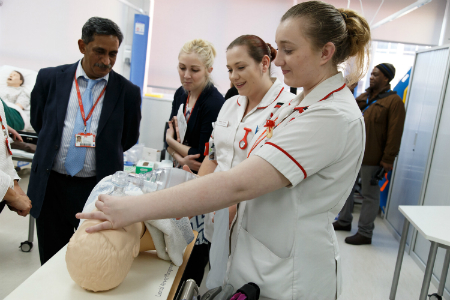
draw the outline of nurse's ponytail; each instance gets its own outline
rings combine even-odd
[[[371,37],[370,28],[366,20],[355,11],[347,9],[336,9],[333,5],[319,1],[306,1],[298,4],[290,8],[281,18],[281,22],[291,18],[304,18],[305,22],[303,24],[302,31],[305,37],[309,39],[316,50],[321,49],[326,43],[331,42],[335,45],[336,49],[332,59],[333,63],[336,67],[341,66],[348,69],[346,78],[349,85],[356,82],[364,76],[368,69],[370,60],[369,57],[369,49]]]
[[[264,56],[268,56],[271,62],[274,60],[277,54],[277,50],[272,47],[269,43],[265,43],[261,38],[255,35],[242,35],[234,40],[227,48],[228,50],[236,46],[246,46],[249,56],[253,58],[257,64],[261,63]],[[269,67],[269,75],[270,73],[270,65]]]

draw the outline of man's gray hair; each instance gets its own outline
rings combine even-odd
[[[82,36],[81,38],[86,45],[93,41],[95,35],[112,35],[117,37],[119,41],[119,47],[123,39],[123,35],[120,29],[117,24],[110,20],[105,18],[96,17],[92,17],[85,23],[82,29]]]

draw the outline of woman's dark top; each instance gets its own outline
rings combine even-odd
[[[191,147],[188,152],[188,155],[192,155],[201,154],[197,161],[202,162],[204,157],[205,144],[209,141],[213,128],[212,123],[216,121],[218,115],[221,108],[224,103],[224,98],[214,86],[215,85],[209,84],[201,93],[191,113],[191,115],[187,124],[187,128],[183,143],[183,144]],[[180,107],[183,103],[185,108],[188,95],[181,86],[175,93],[172,105],[172,110],[169,121],[177,114]]]
[[[225,100],[226,100],[234,96],[239,95],[237,88],[234,86],[230,88],[227,92],[225,96]]]

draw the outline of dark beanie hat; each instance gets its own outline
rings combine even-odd
[[[376,66],[376,68],[377,68],[389,79],[389,83],[395,76],[395,68],[392,64],[388,63],[382,63]]]

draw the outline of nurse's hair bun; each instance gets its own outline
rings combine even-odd
[[[266,43],[266,44],[268,47],[268,48],[270,55],[269,57],[271,62],[275,59],[277,54],[277,50],[272,47],[270,43]]]
[[[350,85],[358,81],[367,72],[369,65],[369,49],[371,37],[370,28],[368,22],[355,11],[348,9],[336,9],[333,5],[319,1],[307,1],[298,4],[290,8],[281,18],[281,22],[293,18],[303,19],[302,32],[311,42],[313,49],[320,51],[329,41],[335,45],[335,52],[333,56],[332,61],[336,68],[350,58],[352,58],[352,63],[347,65],[351,67],[347,76],[347,83]]]
[[[254,59],[257,64],[261,63],[264,57],[264,56],[268,56],[271,63],[276,56],[277,51],[269,44],[264,42],[261,38],[255,35],[243,35],[233,40],[227,48],[227,50],[231,49],[236,46],[247,46],[247,51],[250,57]],[[269,66],[269,77],[270,75],[270,64]]]
[[[355,11],[341,8],[337,10],[341,13],[346,25],[347,32],[347,36],[345,40],[339,48],[340,52],[336,56],[336,60],[344,61],[349,57],[353,57],[353,61],[356,67],[347,75],[347,81],[352,82],[357,82],[366,73],[369,66],[369,59],[365,60],[365,56],[369,57],[369,47],[371,38],[370,27],[366,20]]]

